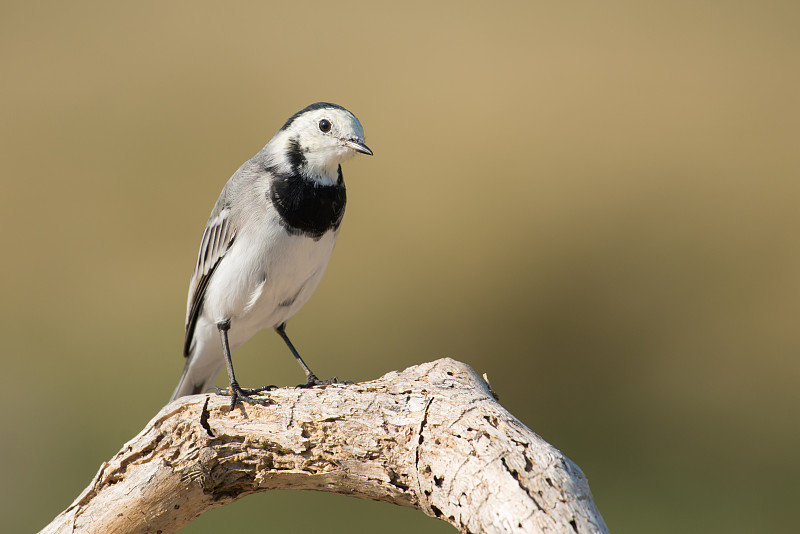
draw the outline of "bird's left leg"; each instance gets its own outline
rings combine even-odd
[[[291,352],[305,372],[307,379],[307,383],[298,385],[298,387],[311,387],[317,385],[329,385],[334,383],[338,383],[337,377],[325,381],[321,380],[314,374],[303,360],[293,345],[285,331],[286,323],[285,322],[275,328],[275,330],[285,342]]]
[[[251,398],[250,395],[264,391],[275,389],[275,386],[265,386],[260,388],[250,389],[244,389],[239,386],[234,373],[228,339],[228,331],[230,328],[230,319],[218,322],[217,327],[220,334],[229,380],[229,388],[225,390],[218,388],[214,388],[217,394],[231,397],[230,411],[232,411],[238,401],[254,404],[268,405],[272,403],[271,401]]]

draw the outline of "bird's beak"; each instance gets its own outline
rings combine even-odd
[[[373,151],[362,142],[358,140],[353,139],[351,140],[344,140],[344,145],[358,152],[368,155],[373,155]]]

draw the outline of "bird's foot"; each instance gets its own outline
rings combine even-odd
[[[340,381],[337,377],[333,377],[328,380],[321,380],[312,373],[308,377],[306,384],[300,384],[295,387],[300,388],[310,388],[316,386],[325,386],[335,384],[353,384],[349,381]]]
[[[235,406],[237,402],[256,404],[267,406],[275,402],[267,398],[268,399],[257,399],[250,397],[252,395],[266,391],[277,389],[274,385],[265,386],[257,388],[241,388],[237,382],[233,382],[229,387],[224,389],[216,387],[213,388],[218,395],[231,397],[230,411],[234,410]]]

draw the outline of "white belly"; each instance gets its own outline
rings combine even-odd
[[[232,352],[247,341],[260,329],[277,327],[293,316],[309,299],[321,280],[333,250],[338,232],[329,232],[317,241],[307,237],[291,235],[277,225],[262,227],[262,231],[237,236],[234,244],[222,260],[213,275],[205,296],[202,314],[209,323],[215,324],[229,318],[231,322],[229,340]]]

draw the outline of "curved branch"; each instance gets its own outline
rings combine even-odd
[[[415,508],[449,522],[465,533],[533,532],[604,533],[607,529],[595,506],[585,477],[576,465],[516,419],[497,402],[487,384],[467,365],[447,358],[390,373],[372,382],[307,389],[278,389],[267,394],[273,403],[268,406],[247,405],[229,413],[228,399],[214,395],[196,395],[179,399],[169,404],[109,462],[102,465],[97,475],[76,501],[41,532],[46,533],[175,532],[202,513],[252,493],[274,489],[310,489],[377,500]]]

